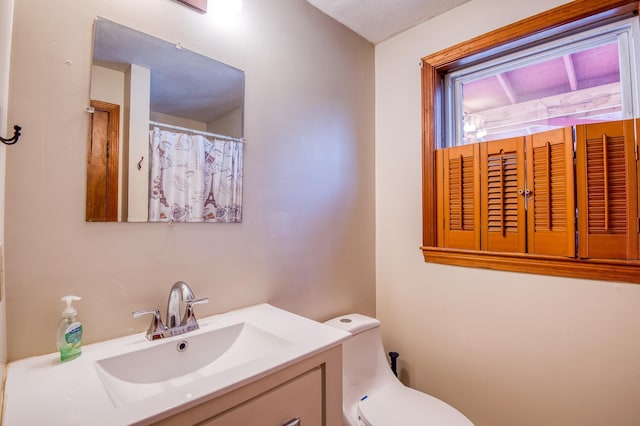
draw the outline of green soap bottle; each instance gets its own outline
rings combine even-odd
[[[61,301],[66,303],[66,307],[62,312],[62,317],[58,323],[57,332],[57,347],[60,354],[60,360],[63,362],[73,360],[81,355],[82,331],[82,326],[77,317],[77,310],[71,306],[72,301],[78,301],[82,299],[77,296],[70,295],[62,297]]]

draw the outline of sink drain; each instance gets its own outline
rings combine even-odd
[[[178,352],[182,352],[186,350],[188,346],[188,342],[185,340],[181,341],[177,344],[177,350]]]

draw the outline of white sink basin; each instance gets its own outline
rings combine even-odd
[[[189,333],[163,340],[151,342],[152,346],[96,361],[98,372],[114,403],[118,406],[148,397],[172,387],[181,386],[222,371],[231,369],[273,353],[288,346],[291,342],[246,322],[241,322],[232,325],[195,334]]]
[[[299,316],[267,304],[259,304],[199,319],[200,329],[181,335],[149,342],[141,333],[84,346],[80,357],[70,362],[60,363],[58,352],[14,362],[8,366],[5,390],[5,408],[2,421],[6,425],[42,425],[54,424],[105,426],[150,424],[199,405],[295,364],[301,360],[339,344],[351,335],[343,331]],[[180,342],[186,342],[186,350],[178,351]]]

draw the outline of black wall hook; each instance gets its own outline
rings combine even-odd
[[[18,140],[21,134],[21,127],[17,125],[14,125],[14,136],[11,138],[7,139],[0,137],[0,141],[7,145],[12,145],[18,142]]]

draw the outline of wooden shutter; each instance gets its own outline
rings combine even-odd
[[[436,162],[441,169],[437,173],[443,177],[441,190],[442,196],[440,205],[442,218],[442,224],[440,228],[442,239],[438,238],[443,247],[452,248],[480,250],[480,192],[479,169],[479,148],[478,144],[469,145],[449,148],[437,151]]]
[[[534,254],[553,255],[574,257],[576,251],[575,244],[575,202],[573,148],[572,127],[567,127],[531,135],[526,138],[527,168],[527,188],[530,192],[527,198],[527,252]]]
[[[603,123],[599,123],[576,126],[577,143],[576,148],[576,181],[578,201],[578,255],[584,258],[605,258],[638,259],[637,210],[637,196],[634,125],[633,119]]]
[[[482,218],[481,241],[482,250],[498,252],[526,252],[526,213],[524,207],[524,179],[525,175],[524,156],[524,137],[518,137],[483,143],[480,147],[481,169],[481,214]]]

